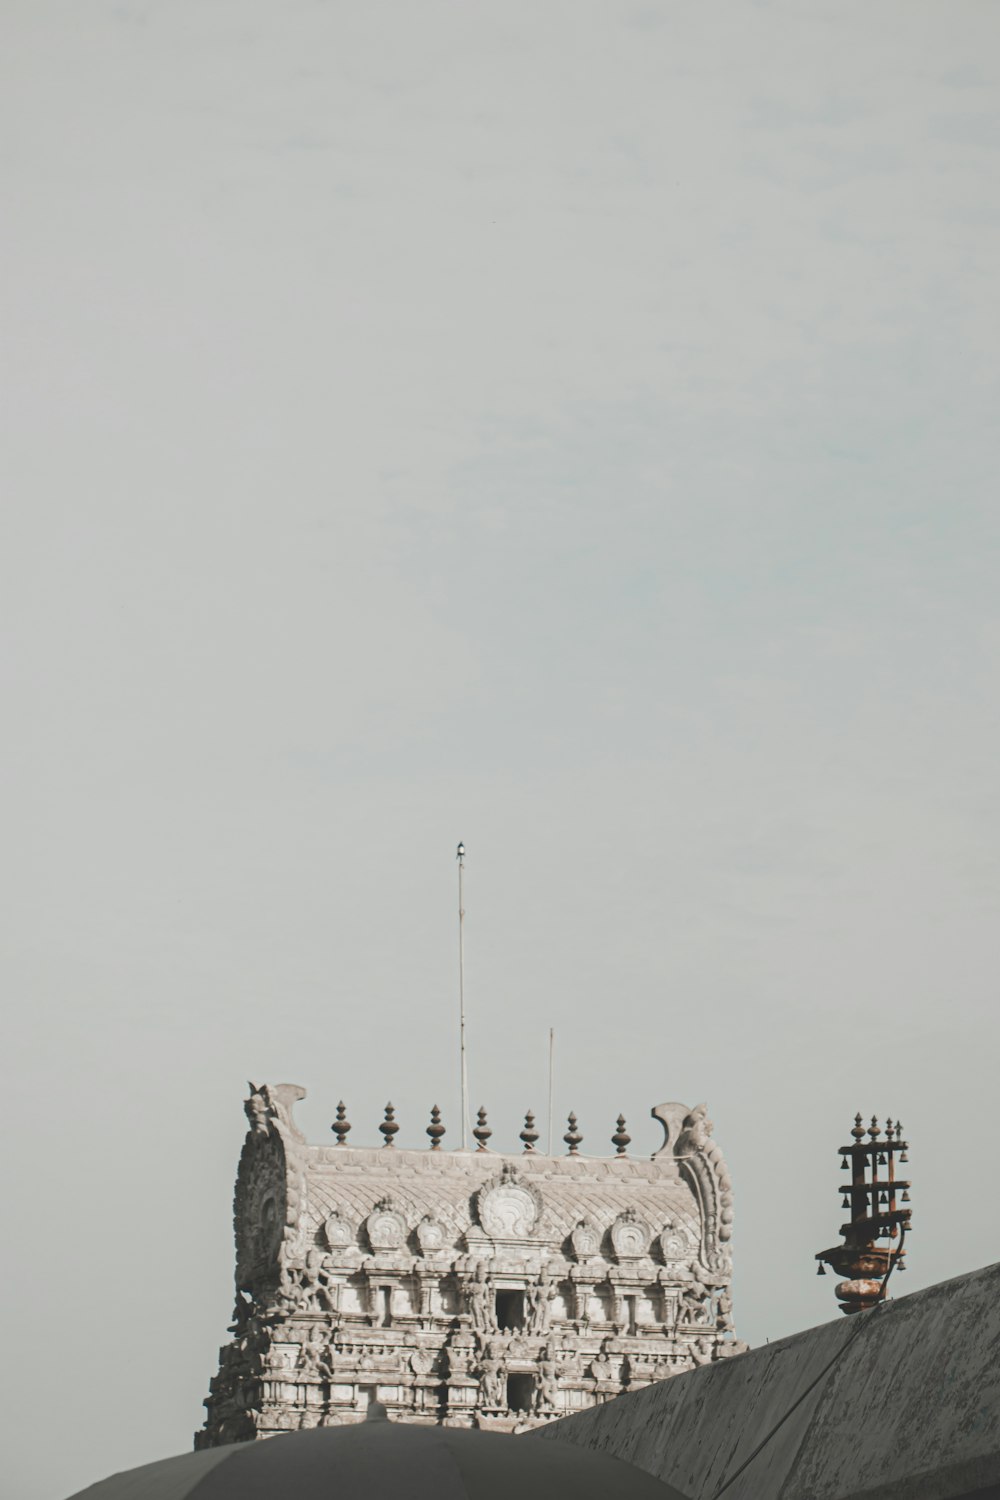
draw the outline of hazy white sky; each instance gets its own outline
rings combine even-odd
[[[557,1028],[557,1114],[576,1109],[589,1150],[605,1154],[620,1109],[642,1151],[659,1143],[650,1105],[707,1098],[736,1185],[737,1330],[754,1344],[833,1317],[836,1304],[811,1262],[840,1225],[836,1152],[856,1109],[902,1116],[914,1148],[910,1290],[995,1259],[1000,1212],[983,1179],[996,1145],[1000,522],[996,492],[1000,231],[1000,12],[993,0],[801,3],[539,0],[281,0],[7,0],[2,9],[4,462],[2,568],[7,1162],[6,1461],[12,1496],[54,1500],[109,1472],[189,1447],[231,1307],[231,1198],[247,1077],[306,1084],[302,1123],[321,1140],[343,1095],[358,1139],[372,1141],[387,1098],[414,1146],[436,1101],[457,1142],[455,842],[466,839],[471,1092],[509,1148],[527,1107],[544,1114],[547,1028]]]

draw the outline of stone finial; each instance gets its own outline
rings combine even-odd
[[[444,1134],[446,1128],[441,1122],[441,1113],[439,1107],[435,1104],[431,1110],[431,1124],[426,1128],[426,1132],[431,1139],[431,1150],[440,1150],[440,1141]]]
[[[620,1113],[617,1119],[617,1130],[611,1139],[616,1148],[616,1154],[619,1158],[627,1154],[627,1147],[632,1139],[625,1129],[625,1117]]]
[[[383,1134],[385,1147],[393,1147],[394,1143],[393,1136],[399,1131],[399,1126],[394,1117],[394,1108],[390,1101],[385,1108],[385,1119],[379,1126],[379,1131]]]
[[[337,1137],[336,1145],[341,1146],[346,1145],[346,1137],[352,1127],[346,1118],[346,1108],[344,1102],[340,1101],[337,1105],[335,1122],[330,1127]]]
[[[477,1116],[477,1124],[473,1129],[472,1133],[477,1142],[477,1152],[485,1152],[488,1148],[486,1143],[493,1133],[487,1122],[487,1112],[485,1107],[480,1107]]]
[[[533,1111],[526,1111],[524,1129],[520,1132],[519,1137],[524,1143],[525,1154],[533,1152],[535,1148],[535,1143],[539,1137],[539,1133],[535,1128],[535,1119]]]
[[[577,1130],[577,1116],[571,1111],[568,1116],[568,1129],[562,1138],[568,1147],[568,1155],[579,1155],[579,1146],[583,1138],[582,1133]]]

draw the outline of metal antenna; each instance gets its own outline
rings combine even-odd
[[[553,1146],[553,1090],[554,1068],[554,1028],[550,1027],[549,1036],[549,1078],[548,1101],[548,1149],[547,1154],[551,1157]]]
[[[469,1125],[468,1106],[468,1090],[465,1031],[464,982],[464,923],[463,876],[465,849],[464,843],[460,841],[457,847],[459,914],[459,989],[460,1011],[460,1060],[462,1148],[467,1150]]]

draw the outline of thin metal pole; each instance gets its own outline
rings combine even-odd
[[[554,1028],[550,1027],[549,1038],[549,1080],[548,1103],[548,1155],[552,1156],[553,1142],[553,1090],[554,1068]]]
[[[460,1061],[462,1148],[467,1150],[469,1137],[468,1092],[465,1031],[464,982],[464,922],[463,877],[465,846],[461,841],[457,848],[458,870],[459,926],[459,989],[460,1011]]]

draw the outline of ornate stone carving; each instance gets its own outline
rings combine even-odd
[[[665,1140],[657,1156],[670,1149],[683,1177],[689,1182],[697,1198],[701,1220],[701,1258],[708,1271],[728,1274],[732,1263],[727,1244],[731,1237],[733,1216],[731,1180],[721,1150],[712,1138],[713,1126],[704,1103],[691,1108],[675,1103],[656,1106],[651,1113],[664,1125]]]
[[[550,1346],[540,1352],[534,1395],[534,1411],[549,1412],[556,1408],[558,1396],[558,1369]]]
[[[616,1259],[620,1262],[644,1257],[648,1252],[650,1237],[650,1231],[633,1209],[626,1209],[620,1214],[611,1228],[610,1235]]]
[[[694,1281],[682,1288],[679,1301],[678,1326],[690,1326],[698,1324],[705,1324],[710,1321],[708,1305],[710,1294],[709,1289],[701,1282]]]
[[[296,1141],[305,1141],[293,1118],[293,1109],[296,1102],[306,1097],[306,1090],[295,1084],[259,1085],[249,1082],[250,1095],[243,1105],[252,1131],[258,1134],[267,1134],[274,1124],[282,1127]]]
[[[688,1263],[698,1252],[698,1246],[694,1244],[685,1230],[673,1219],[668,1219],[657,1239],[664,1263],[668,1265]]]
[[[403,1215],[398,1211],[392,1198],[387,1196],[379,1200],[365,1222],[365,1229],[370,1246],[374,1252],[387,1251],[397,1249],[403,1244],[407,1234],[407,1226]]]
[[[592,1220],[588,1218],[580,1220],[574,1228],[570,1237],[574,1255],[578,1262],[585,1262],[596,1257],[600,1251],[601,1237],[600,1232]]]
[[[431,1214],[425,1214],[415,1230],[415,1236],[422,1256],[433,1256],[442,1252],[445,1247],[445,1232],[443,1227]]]
[[[488,1343],[480,1356],[478,1367],[479,1377],[479,1403],[485,1408],[502,1409],[506,1407],[506,1366],[494,1343]]]
[[[495,1294],[487,1273],[485,1263],[480,1261],[476,1266],[473,1278],[465,1287],[465,1301],[471,1327],[474,1333],[481,1334],[495,1332],[497,1328]]]
[[[524,1239],[530,1236],[541,1214],[542,1205],[541,1196],[535,1187],[523,1179],[514,1167],[505,1162],[501,1175],[480,1188],[476,1199],[477,1213],[480,1224],[487,1234],[496,1239]]]
[[[551,1318],[551,1305],[557,1294],[557,1287],[553,1285],[547,1268],[543,1267],[535,1284],[528,1287],[526,1291],[526,1331],[533,1334],[548,1334]]]
[[[326,1243],[330,1250],[334,1252],[342,1251],[352,1248],[356,1245],[356,1231],[354,1225],[337,1210],[334,1210],[325,1221],[323,1228],[323,1232]]]

